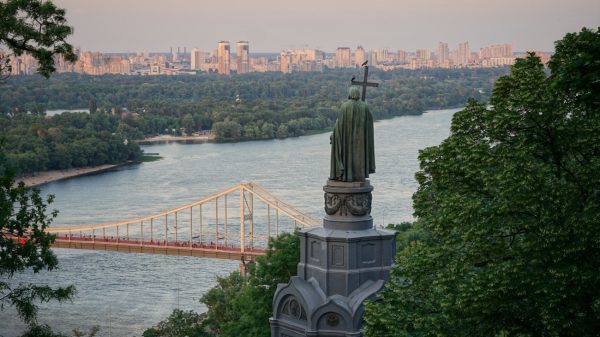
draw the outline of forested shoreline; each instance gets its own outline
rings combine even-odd
[[[0,129],[7,153],[7,159],[19,174],[48,170],[118,163],[129,160],[139,160],[141,152],[134,140],[161,134],[192,134],[211,129],[217,141],[235,141],[292,137],[332,127],[340,104],[345,98],[350,78],[354,75],[360,76],[360,70],[345,70],[328,70],[322,73],[254,73],[227,77],[215,75],[183,76],[126,76],[118,75],[92,76],[72,74],[59,74],[48,79],[37,76],[19,76],[11,78],[0,85]],[[497,78],[507,73],[508,68],[489,69],[447,69],[380,71],[373,71],[370,80],[380,82],[380,88],[368,90],[368,102],[376,120],[420,113],[428,109],[452,108],[463,106],[470,97],[480,101],[488,99]],[[48,110],[85,108],[90,109],[90,114],[65,113],[49,118],[44,113]]]

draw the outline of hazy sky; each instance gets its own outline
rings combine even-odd
[[[210,0],[53,0],[57,5],[67,9],[67,20],[76,30],[69,42],[86,50],[111,52],[132,51],[168,51],[170,47],[197,47],[207,51],[214,49],[220,40],[229,40],[233,45],[238,40],[249,40],[251,52],[266,51],[278,52],[283,49],[310,47],[330,52],[341,46],[355,47],[361,45],[368,49],[382,48],[412,50],[419,48],[435,49],[439,41],[447,42],[453,50],[459,42],[468,41],[472,50],[496,43],[513,43],[515,51],[526,50],[552,50],[554,41],[562,38],[565,33],[578,31],[583,27],[596,28],[600,27],[600,0],[343,0]]]

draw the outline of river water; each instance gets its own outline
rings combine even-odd
[[[242,182],[255,181],[272,193],[302,211],[319,218],[323,217],[323,187],[329,172],[329,133],[289,139],[220,144],[190,144],[172,143],[143,146],[145,152],[158,152],[165,159],[120,168],[110,172],[51,183],[41,187],[42,194],[54,194],[57,198],[51,206],[61,212],[54,222],[56,226],[93,224],[143,216],[190,202]],[[30,282],[61,286],[75,284],[79,292],[73,302],[42,304],[38,321],[48,324],[57,330],[69,333],[73,328],[87,329],[97,324],[101,329],[98,336],[141,336],[142,332],[166,317],[176,308],[201,312],[207,309],[197,300],[215,284],[216,276],[224,276],[240,267],[238,261],[142,254],[129,254],[97,251],[54,249],[59,261],[58,271],[17,274],[11,283]],[[372,216],[377,225],[412,220],[412,195],[418,186],[413,175],[418,169],[418,150],[437,144],[448,136],[451,117],[456,110],[436,110],[417,116],[406,116],[375,123],[375,142],[377,173],[371,176],[371,183],[374,187]],[[12,309],[6,307],[0,314],[0,337],[17,336],[24,327]]]

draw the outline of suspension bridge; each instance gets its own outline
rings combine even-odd
[[[295,229],[321,225],[318,220],[303,213],[273,195],[255,182],[240,184],[211,195],[195,202],[147,216],[110,223],[72,227],[50,227],[47,232],[57,235],[53,247],[113,251],[135,253],[146,253],[219,258],[239,260],[251,259],[266,252],[269,238]]]

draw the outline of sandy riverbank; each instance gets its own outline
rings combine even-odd
[[[16,181],[23,181],[27,187],[39,186],[50,182],[81,176],[106,171],[122,165],[107,165],[109,164],[92,167],[83,167],[64,170],[55,170],[36,173],[33,175],[17,178],[16,177]]]
[[[165,143],[163,142],[205,142],[214,141],[215,137],[213,134],[208,134],[206,135],[179,136],[165,135],[160,135],[146,138],[142,140],[138,140],[137,143],[140,144]]]

